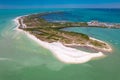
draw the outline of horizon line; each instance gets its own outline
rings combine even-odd
[[[34,5],[30,6],[26,5],[22,6],[22,5],[17,6],[13,5],[0,5],[0,9],[28,9],[41,8],[120,8],[120,3],[113,3],[109,4],[70,4],[56,5],[58,4],[54,5]]]

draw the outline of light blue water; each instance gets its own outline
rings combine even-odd
[[[112,45],[114,51],[109,55],[105,58],[97,60],[95,60],[82,64],[72,65],[63,63],[58,61],[52,54],[49,50],[45,49],[32,40],[30,39],[24,34],[20,32],[13,30],[16,26],[13,20],[15,17],[28,14],[35,13],[51,11],[65,11],[66,15],[62,17],[64,18],[59,20],[61,20],[78,21],[89,21],[94,19],[105,22],[120,23],[120,10],[118,9],[67,9],[18,9],[9,10],[5,9],[1,9],[3,10],[0,10],[0,80],[120,80],[120,38],[119,33],[120,35],[120,29],[113,29],[93,28],[79,28],[77,27],[64,29],[67,30],[77,32],[81,32],[89,35],[89,36],[97,38],[107,42],[111,45]],[[56,19],[55,15],[51,15],[55,17],[52,20]],[[46,17],[49,18],[49,16]]]

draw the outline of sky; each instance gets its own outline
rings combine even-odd
[[[0,0],[0,8],[120,8],[120,0]]]

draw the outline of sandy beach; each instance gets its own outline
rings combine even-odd
[[[45,48],[51,51],[56,58],[61,61],[65,63],[74,64],[84,63],[89,61],[95,58],[98,58],[106,56],[101,52],[95,53],[91,53],[75,49],[76,48],[72,48],[64,46],[63,44],[59,42],[55,42],[51,43],[45,42],[38,39],[33,35],[32,35],[28,32],[22,30],[18,28],[19,26],[20,25],[18,19],[21,17],[17,17],[14,21],[17,23],[17,27],[16,30],[20,32],[25,33],[28,37],[36,42]]]

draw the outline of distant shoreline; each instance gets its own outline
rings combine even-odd
[[[73,45],[77,46],[76,45],[78,44],[65,44],[68,45],[66,46],[65,46],[59,42],[57,42],[49,43],[41,40],[37,38],[32,34],[27,31],[25,31],[21,29],[19,29],[19,27],[21,24],[25,26],[23,27],[27,26],[24,24],[19,22],[19,19],[23,19],[21,18],[25,16],[19,16],[21,17],[17,17],[15,20],[15,21],[17,24],[17,28],[16,30],[23,32],[29,37],[40,44],[41,45],[46,48],[50,50],[51,52],[52,50],[53,55],[59,59],[61,61],[65,63],[69,63],[73,64],[84,63],[90,61],[92,59],[106,56],[104,55],[105,54],[101,52],[95,53],[90,53],[78,50],[73,48],[67,47],[68,46]],[[111,47],[106,43],[104,44],[107,44],[108,48],[109,49],[105,49],[104,47],[103,51],[110,52],[112,51]],[[86,46],[94,48],[100,50],[100,49],[95,47],[91,45],[86,45]],[[102,42],[104,42],[93,38],[89,38],[95,40]]]

